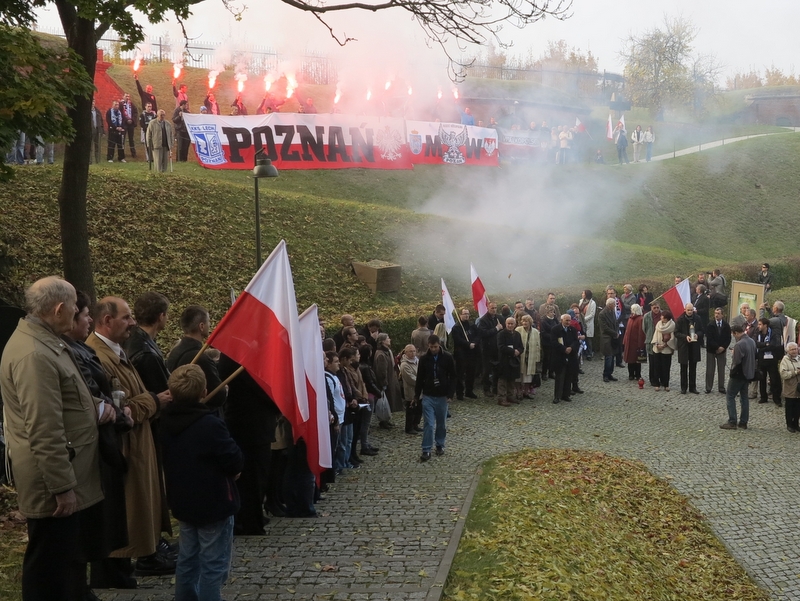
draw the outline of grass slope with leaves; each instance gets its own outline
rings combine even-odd
[[[445,601],[529,600],[634,601],[671,599],[765,601],[770,597],[752,582],[686,499],[665,482],[651,475],[641,463],[611,457],[602,453],[567,450],[522,451],[490,460],[485,467],[444,592]]]

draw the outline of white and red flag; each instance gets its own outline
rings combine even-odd
[[[582,123],[578,117],[576,117],[576,120],[575,127],[578,132],[586,132],[586,128],[584,124]]]
[[[480,279],[473,265],[470,265],[471,273],[471,286],[473,298],[473,303],[479,317],[482,317],[488,310],[488,298],[486,295],[485,288]]]
[[[264,389],[296,431],[309,417],[307,389],[295,293],[285,241],[282,240],[270,255],[219,323],[206,342],[244,367],[247,372]]]
[[[612,116],[610,113],[608,118],[607,125],[607,131],[606,135],[608,140],[613,140],[614,135],[613,133],[614,129],[612,125]]]
[[[444,321],[447,333],[450,333],[456,324],[454,315],[456,311],[455,306],[443,279],[441,279],[442,297],[442,303],[445,307],[445,311]]]
[[[626,130],[625,120],[624,118],[624,114],[621,114],[618,124],[621,125],[623,130]]]
[[[309,418],[300,428],[299,434],[306,443],[308,466],[320,484],[320,474],[326,469],[332,467],[332,454],[330,436],[330,427],[324,367],[324,356],[321,339],[317,305],[313,304],[299,316],[300,331],[309,408]]]
[[[690,289],[690,283],[688,278],[682,280],[662,295],[674,317],[676,319],[684,312],[686,304],[691,302]]]

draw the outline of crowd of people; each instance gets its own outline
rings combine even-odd
[[[357,469],[381,450],[372,443],[371,427],[394,430],[397,413],[403,413],[405,436],[420,436],[421,463],[446,454],[447,422],[454,399],[485,397],[503,408],[514,406],[552,386],[552,403],[559,404],[582,394],[583,366],[598,353],[603,357],[602,381],[616,382],[615,368],[627,367],[628,380],[669,392],[672,355],[678,354],[681,394],[698,394],[697,365],[706,354],[705,393],[724,392],[729,416],[722,429],[747,429],[750,397],[784,406],[788,431],[800,432],[800,359],[794,333],[780,300],[753,309],[745,304],[730,324],[724,319],[725,279],[719,272],[698,276],[691,301],[676,316],[644,286],[608,286],[600,300],[588,289],[562,313],[552,292],[537,309],[532,298],[500,307],[489,301],[485,315],[473,320],[469,307],[458,311],[458,322],[447,332],[445,306],[437,305],[430,316],[421,316],[406,345],[394,345],[377,318],[358,329],[351,314],[341,316],[341,328],[329,335],[320,321],[333,465],[316,480],[309,465],[305,441],[295,437],[271,398],[246,371],[221,385],[241,367],[234,360],[202,345],[209,333],[210,313],[199,304],[184,308],[178,321],[184,336],[166,352],[155,342],[170,318],[169,299],[154,291],[138,296],[132,310],[124,299],[111,296],[96,301],[54,276],[37,281],[25,292],[27,311],[2,353],[0,374],[7,448],[21,513],[27,518],[29,541],[23,564],[23,594],[26,599],[94,599],[91,588],[136,588],[136,576],[175,574],[176,599],[216,598],[227,577],[233,535],[263,536],[269,517],[317,517],[316,507],[342,472]],[[180,524],[179,544],[174,542],[169,512]],[[773,282],[766,263],[761,273],[765,289]]]
[[[655,134],[652,126],[648,126],[646,130],[642,130],[641,125],[637,125],[633,132],[629,136],[622,121],[620,121],[614,130],[613,135],[613,140],[617,151],[618,159],[618,164],[630,164],[627,149],[629,145],[633,148],[634,163],[640,162],[644,152],[644,160],[649,163],[652,158],[652,149],[655,142]],[[601,163],[605,163],[602,154],[598,149],[596,162]]]

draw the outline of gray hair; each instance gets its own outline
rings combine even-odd
[[[386,333],[379,333],[376,339],[376,343],[379,345],[384,343],[389,337],[390,336]]]
[[[775,301],[774,305],[773,306],[779,313],[783,313],[785,309],[785,304],[781,301]]]
[[[24,296],[25,300],[25,308],[29,314],[40,317],[48,314],[60,303],[66,303],[72,301],[76,298],[76,293],[74,287],[68,282],[56,276],[49,276],[36,281],[30,287],[26,289]]]
[[[791,348],[797,348],[798,346],[799,345],[795,342],[789,342],[788,344],[787,342],[786,349],[788,350]]]
[[[605,306],[608,307],[615,307],[616,305],[616,300],[612,298],[608,298],[606,301]]]
[[[641,306],[637,304],[633,304],[631,307],[631,314],[634,315],[641,316],[642,314],[642,310]]]

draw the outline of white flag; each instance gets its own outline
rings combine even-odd
[[[450,333],[455,325],[455,319],[454,315],[456,311],[453,301],[443,279],[441,280],[442,294],[442,303],[446,310],[444,318],[445,327],[447,332]]]

